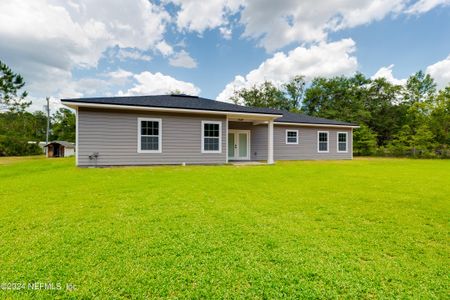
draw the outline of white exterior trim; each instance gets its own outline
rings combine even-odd
[[[270,120],[268,123],[268,154],[267,163],[269,164],[273,164],[274,162],[274,141],[273,136],[274,128],[274,124],[273,120]]]
[[[214,110],[185,109],[177,108],[154,107],[142,106],[123,105],[105,104],[86,103],[80,102],[68,102],[62,100],[61,103],[67,106],[72,108],[81,107],[106,108],[118,109],[131,110],[147,110],[151,111],[172,112],[180,112],[189,113],[206,114],[231,115],[257,117],[266,117],[270,119],[282,117],[282,114],[272,114],[245,112],[222,111]]]
[[[348,153],[348,132],[337,132],[337,136],[336,134],[337,140],[337,152],[340,153]],[[339,148],[339,134],[345,134],[346,136],[346,150],[344,151],[340,151]]]
[[[137,133],[138,143],[137,152],[140,153],[162,153],[162,119],[160,118],[146,118],[138,117],[138,129]],[[142,150],[141,147],[141,122],[144,121],[149,121],[158,122],[158,150]]]
[[[351,145],[352,147],[351,152],[351,159],[353,159],[353,129],[352,127],[350,136],[351,140]]]
[[[202,120],[201,123],[201,153],[207,154],[212,153],[222,153],[222,121],[214,121]],[[219,126],[219,150],[204,150],[204,124],[218,124]]]
[[[79,146],[79,116],[78,107],[77,107],[75,112],[76,124],[76,130],[75,135],[76,133],[75,142],[75,156],[76,166],[80,165],[79,164],[78,162],[79,160],[79,150],[78,152]]]
[[[277,122],[276,119],[274,125],[287,125],[296,126],[315,127],[319,127],[338,128],[358,128],[361,126],[345,125],[341,125],[325,124],[321,124],[303,123],[299,123],[281,122]]]
[[[226,139],[225,143],[226,147],[225,151],[226,155],[226,163],[230,162],[229,161],[228,154],[228,139],[229,127],[228,114],[226,117],[225,130],[226,128],[225,133],[225,139]],[[203,150],[203,145],[202,148]],[[203,128],[202,129],[203,131]]]
[[[317,131],[317,152],[320,153],[329,153],[329,144],[330,138],[329,131]],[[327,135],[327,151],[322,151],[320,150],[320,146],[319,146],[320,144],[319,139],[320,133],[326,133]]]
[[[230,133],[234,133],[235,140],[233,141],[239,146],[236,148],[234,148],[238,151],[234,151],[235,156],[228,159],[235,160],[250,160],[251,150],[251,130],[231,129],[229,131]],[[246,157],[242,157],[236,156],[236,153],[239,153],[240,147],[239,137],[238,139],[237,136],[238,138],[239,133],[245,133],[247,136],[247,155]],[[227,158],[228,156],[228,150],[227,152]],[[236,141],[237,138],[237,142]]]
[[[286,129],[285,134],[285,143],[288,144],[299,144],[299,132],[298,130],[294,130]],[[296,134],[296,142],[289,142],[288,139],[288,132],[295,132]]]

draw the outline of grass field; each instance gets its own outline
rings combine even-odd
[[[166,298],[421,298],[449,298],[449,271],[450,161],[391,159],[359,159],[352,161],[310,162],[285,162],[272,166],[196,166],[83,169],[74,167],[74,159],[0,158],[0,285],[0,298]],[[39,283],[61,284],[61,290],[44,290]],[[26,283],[18,290],[9,290],[7,283]],[[75,289],[66,290],[66,284],[75,284]],[[31,283],[37,283],[35,291],[27,285]]]

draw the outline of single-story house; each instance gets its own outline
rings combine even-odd
[[[62,99],[63,104],[76,110],[76,162],[78,166],[144,165],[159,164],[221,164],[240,160],[265,161],[270,164],[277,160],[352,159],[352,130],[359,126],[351,123],[314,117],[275,109],[247,107],[188,95],[161,95],[157,96],[138,96]]]
[[[75,145],[72,143],[65,141],[51,141],[43,147],[47,147],[47,157],[51,158],[60,157],[66,157],[73,156],[75,153]]]

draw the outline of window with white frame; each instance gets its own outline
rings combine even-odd
[[[348,146],[348,136],[347,132],[338,132],[337,135],[337,151],[340,152],[347,152]]]
[[[161,143],[162,130],[161,125],[161,119],[149,118],[138,118],[138,153],[161,153],[162,146]]]
[[[319,131],[318,134],[318,152],[329,152],[329,146],[328,148],[329,138],[329,133],[326,131]]]
[[[286,130],[286,144],[298,144],[298,130]]]
[[[221,153],[221,121],[202,121],[202,153]]]

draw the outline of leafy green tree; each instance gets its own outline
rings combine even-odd
[[[16,112],[8,111],[0,114],[0,156],[10,156],[43,154],[41,150],[34,142],[42,141],[45,134],[45,129],[46,119],[42,112],[37,112],[33,113],[27,112]]]
[[[364,99],[365,103],[363,108],[370,113],[368,118],[360,121],[368,125],[373,131],[377,133],[377,144],[381,146],[386,144],[401,127],[404,123],[404,116],[406,108],[395,104],[400,98],[401,86],[392,84],[382,77],[371,81],[368,91],[368,95]]]
[[[393,139],[387,146],[389,153],[395,156],[402,156],[411,155],[412,144],[411,144],[413,133],[409,125],[404,125],[399,132],[395,135]]]
[[[0,61],[0,109],[5,109],[9,110],[13,112],[24,112],[32,103],[24,100],[28,95],[26,91],[20,92],[20,90],[24,87],[25,83],[22,76],[13,72],[7,65]]]
[[[421,70],[408,78],[407,82],[402,91],[403,101],[400,105],[406,107],[407,111],[405,115],[406,124],[409,125],[414,135],[417,129],[424,124],[428,123],[429,119],[430,110],[432,106],[432,103],[436,93],[436,85],[432,77],[428,74],[425,75]]]
[[[29,118],[29,132],[31,136],[31,140],[38,141],[45,141],[46,133],[46,127],[47,117],[45,113],[41,111],[37,111],[30,115]]]
[[[75,115],[70,109],[60,108],[52,118],[52,131],[51,140],[63,140],[73,142],[75,142]]]
[[[433,151],[436,147],[436,143],[434,139],[434,135],[427,125],[424,124],[417,129],[414,135],[411,140],[412,154],[415,157],[428,157],[433,156]]]
[[[342,76],[330,78],[324,78],[320,77],[313,80],[310,86],[305,93],[302,109],[305,113],[309,115],[345,121],[359,122],[365,122],[370,119],[370,113],[365,109],[364,105],[367,101],[368,91],[370,80],[363,75],[359,73],[350,78]]]
[[[14,156],[33,155],[37,155],[42,154],[42,150],[38,145],[34,143],[30,143],[22,138],[18,136],[4,135],[0,135],[0,156]]]
[[[365,124],[361,124],[360,128],[354,130],[353,139],[353,150],[355,155],[362,155],[367,156],[375,154],[377,147],[377,137],[375,133]]]
[[[282,85],[283,91],[287,100],[289,104],[289,108],[286,110],[293,111],[299,111],[302,105],[302,102],[304,97],[306,84],[305,77],[298,75],[288,82]]]
[[[262,84],[258,86],[254,86],[250,88],[246,88],[239,90],[235,92],[231,99],[234,103],[239,104],[243,104],[247,106],[258,107],[263,107],[279,109],[289,110],[290,104],[284,96],[283,92],[275,86],[271,82],[267,81]]]
[[[403,91],[403,100],[406,102],[413,103],[418,102],[422,102],[428,99],[435,94],[436,90],[436,84],[433,79],[429,74],[425,74],[423,71],[419,71],[409,77]]]
[[[272,82],[266,81],[260,85],[256,85],[250,88],[241,89],[235,92],[231,99],[235,104],[243,104],[247,106],[271,108],[292,111],[299,111],[301,106],[305,91],[306,83],[304,76],[295,76],[289,81],[283,84],[279,87],[275,86]]]
[[[450,83],[448,86],[440,90],[436,97],[435,97],[432,105],[432,109],[430,115],[430,129],[433,133],[436,141],[441,149],[446,149],[450,148]]]

